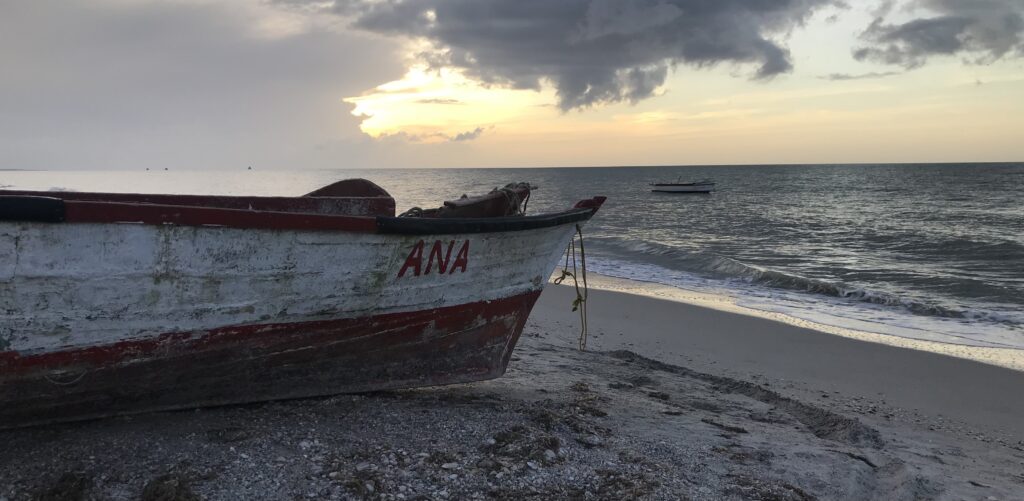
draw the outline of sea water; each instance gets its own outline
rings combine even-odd
[[[19,189],[220,194],[299,195],[344,177],[363,177],[378,183],[394,195],[400,212],[410,207],[436,207],[443,200],[486,191],[509,182],[527,181],[537,186],[527,208],[530,214],[567,209],[577,200],[605,194],[610,199],[584,230],[588,270],[609,276],[651,282],[690,291],[725,296],[739,306],[837,327],[906,338],[974,346],[1024,349],[1024,163],[997,164],[843,165],[494,169],[297,170],[136,171],[0,171],[0,184]],[[648,182],[714,178],[718,190],[710,195],[652,193]]]

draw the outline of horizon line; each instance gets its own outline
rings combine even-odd
[[[262,171],[281,171],[292,170],[303,171],[372,170],[451,170],[474,169],[563,169],[650,168],[686,168],[709,167],[778,167],[782,166],[807,167],[874,166],[911,166],[934,165],[940,166],[961,165],[979,165],[1024,164],[1024,159],[1013,161],[959,161],[937,162],[845,162],[810,163],[717,164],[645,164],[623,165],[573,165],[551,166],[461,166],[439,167],[349,167],[279,168],[253,169],[249,166],[233,168],[229,167],[183,168],[154,168],[151,172],[194,171],[230,171],[235,170],[251,172]],[[23,168],[0,168],[0,172],[48,172],[71,171],[92,172],[115,171],[150,171],[150,168],[108,168],[104,169],[48,168],[27,169]]]

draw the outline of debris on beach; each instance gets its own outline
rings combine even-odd
[[[896,422],[866,412],[855,416],[805,403],[757,384],[668,365],[628,352],[585,352],[545,343],[542,337],[527,337],[506,377],[468,385],[339,396],[180,412],[160,413],[1,432],[6,447],[0,459],[0,500],[110,500],[179,501],[234,499],[423,500],[490,499],[701,499],[756,500],[985,498],[1010,499],[1021,487],[1012,449],[925,428],[896,428]],[[927,440],[897,440],[909,434],[927,434]]]

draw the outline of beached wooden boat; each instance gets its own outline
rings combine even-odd
[[[691,182],[659,183],[651,183],[652,192],[671,193],[709,193],[715,190],[715,182],[708,180],[701,180],[703,181]]]
[[[299,198],[0,191],[0,428],[155,410],[477,381],[502,375],[529,313],[575,230],[595,213],[605,198],[586,199],[565,212],[528,216],[518,213],[530,187],[520,184],[482,196],[446,202],[443,207],[395,217],[394,201],[383,189],[365,180],[342,181]]]

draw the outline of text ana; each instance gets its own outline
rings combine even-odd
[[[414,245],[398,274],[398,278],[403,278],[408,272],[413,276],[428,275],[434,270],[439,274],[454,274],[457,270],[464,273],[468,266],[470,242],[467,240],[461,243],[453,261],[452,259],[453,251],[456,247],[457,241],[444,242],[440,240],[435,241],[431,246],[424,267],[424,252],[427,244],[424,240],[420,240]]]

